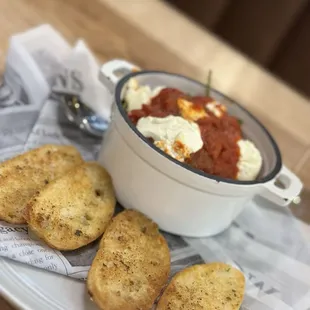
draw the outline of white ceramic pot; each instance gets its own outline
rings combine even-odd
[[[248,112],[236,103],[214,90],[211,95],[226,105],[229,113],[237,117],[243,121],[242,129],[245,137],[253,141],[259,149],[263,158],[263,169],[257,181],[236,181],[213,176],[192,168],[170,157],[158,149],[143,136],[137,130],[131,122],[122,106],[121,101],[124,91],[124,87],[130,78],[134,76],[143,85],[175,87],[187,93],[198,95],[204,94],[205,88],[201,83],[182,76],[163,72],[145,71],[126,74],[118,83],[117,72],[130,68],[132,65],[122,61],[114,61],[103,66],[100,75],[100,80],[114,92],[114,102],[112,110],[112,118],[110,126],[104,137],[98,161],[108,170],[112,177],[118,201],[126,208],[131,208],[139,210],[155,221],[163,230],[179,235],[195,237],[203,237],[217,234],[226,229],[255,195],[261,195],[282,206],[288,205],[294,197],[300,193],[302,185],[299,179],[282,164],[281,157],[277,144],[265,128]],[[281,189],[275,185],[275,179],[280,179],[285,187]]]

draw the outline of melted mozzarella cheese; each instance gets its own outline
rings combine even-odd
[[[237,164],[239,171],[237,177],[238,180],[245,181],[250,181],[255,180],[259,173],[261,169],[262,165],[262,158],[260,152],[252,142],[248,140],[239,140],[238,145],[240,149],[240,155],[239,160]]]
[[[171,116],[171,115],[164,118],[160,118],[148,116],[140,119],[137,124],[137,129],[146,137],[153,139],[155,145],[171,156],[181,161],[190,156],[190,154],[199,150],[203,145],[199,127],[196,123],[190,122],[179,116]]]

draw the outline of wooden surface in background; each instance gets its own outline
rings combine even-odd
[[[309,66],[310,66],[309,54],[310,44],[308,38],[310,27],[309,17],[310,13],[310,2],[306,0],[276,0],[270,1],[266,0],[260,1],[236,0],[165,0],[173,5],[227,42],[276,75],[288,83],[300,92],[310,97],[310,90],[308,83],[310,76]]]
[[[9,36],[13,34],[43,23],[49,23],[56,27],[72,44],[79,38],[84,38],[100,61],[105,61],[115,58],[125,58],[145,68],[162,69],[184,74],[204,82],[209,68],[213,69],[214,75],[213,86],[241,103],[258,117],[262,121],[275,137],[280,147],[286,164],[300,175],[308,188],[310,188],[310,174],[305,172],[310,170],[310,106],[307,99],[301,96],[254,64],[246,58],[226,45],[215,37],[160,1],[144,0],[127,1],[119,0],[94,0],[90,1],[76,0],[0,0],[0,66],[3,70]],[[309,191],[305,191],[302,197],[302,204],[293,208],[295,215],[305,221],[310,222],[310,196]],[[0,299],[0,310],[13,309]]]

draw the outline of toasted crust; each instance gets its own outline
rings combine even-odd
[[[51,145],[46,145],[30,151],[6,161],[0,164],[0,219],[4,220],[10,223],[19,224],[26,223],[23,216],[25,207],[27,202],[34,194],[48,183],[62,175],[75,166],[82,163],[83,160],[77,149],[71,146]]]
[[[105,233],[100,243],[100,247],[94,260],[88,275],[87,284],[88,290],[91,297],[101,309],[118,310],[149,310],[165,284],[167,282],[170,270],[170,255],[168,246],[163,236],[159,233],[157,225],[139,212],[131,210],[125,210],[113,218]]]
[[[243,300],[245,285],[245,279],[243,273],[229,265],[222,263],[211,263],[209,264],[195,265],[185,269],[175,275],[165,290],[158,303],[157,310],[181,310],[185,309],[198,310],[202,309],[215,310],[238,310]]]
[[[30,200],[27,206],[26,219],[29,226],[36,235],[43,240],[51,247],[60,250],[73,250],[89,244],[103,234],[114,212],[116,201],[111,179],[106,170],[96,163],[85,163],[68,172],[67,174],[49,184]]]

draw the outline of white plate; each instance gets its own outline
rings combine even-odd
[[[76,280],[29,266],[18,263],[4,258],[0,258],[0,291],[11,303],[24,310],[97,310],[98,308],[92,303],[87,295],[86,287],[84,282]]]
[[[263,277],[267,283],[277,283],[282,295],[289,290],[292,299],[301,297],[303,290],[309,282],[310,272],[307,253],[309,230],[309,226],[298,221],[291,216],[289,209],[280,209],[259,197],[241,213],[238,219],[239,228],[232,226],[232,234],[228,231],[223,234],[227,241],[218,243],[213,238],[209,239],[205,256],[207,261],[225,261],[229,263],[234,263],[234,256],[237,261],[244,256],[245,260],[241,260],[247,277],[252,274],[261,276],[268,269],[270,276]],[[99,310],[89,299],[84,282],[19,263],[0,257],[0,292],[10,301],[22,310]],[[253,281],[254,286],[249,286],[249,307],[245,309],[276,309],[275,304],[279,305],[278,309],[283,309],[283,303],[277,298],[284,295],[271,296],[264,294],[258,290]],[[193,242],[193,248],[185,252],[196,254],[204,243]],[[281,272],[276,266],[285,266],[290,265],[289,275]],[[176,249],[176,257],[186,257],[181,255],[182,249]],[[229,244],[234,246],[226,252],[224,247]],[[262,301],[256,302],[253,291],[258,293],[257,297]],[[285,279],[289,276],[293,281],[289,284]],[[259,219],[256,221],[248,221],[249,218]],[[239,251],[234,253],[234,247]],[[241,256],[240,248],[243,252]],[[230,252],[234,255],[229,256]],[[257,252],[260,255],[253,254]]]

